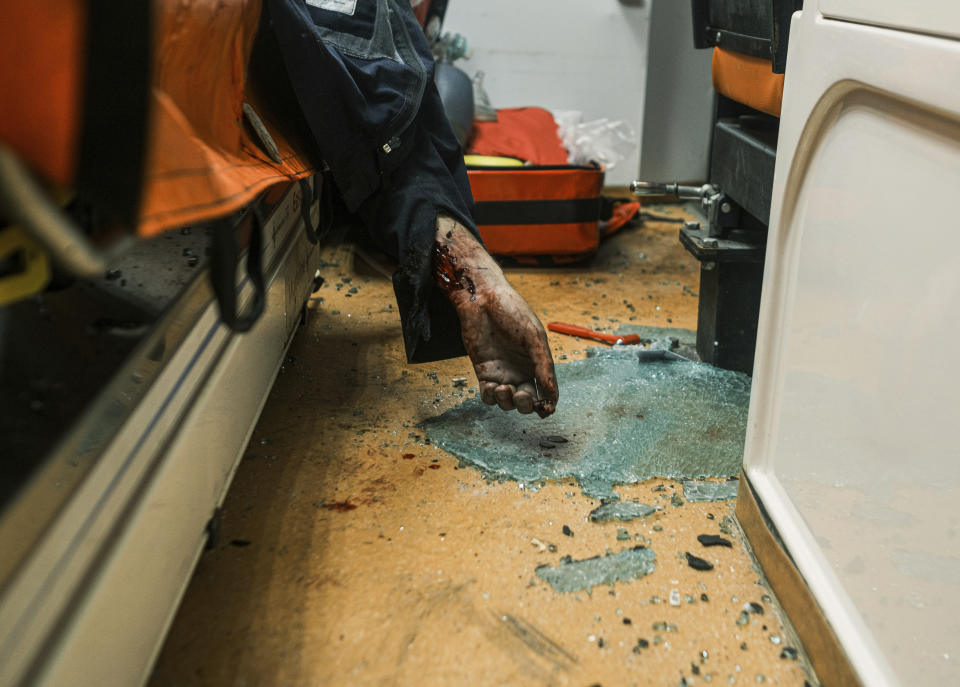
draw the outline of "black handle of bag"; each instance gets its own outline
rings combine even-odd
[[[246,313],[241,314],[237,312],[236,266],[239,258],[239,253],[236,238],[236,224],[229,218],[217,222],[212,229],[212,243],[213,253],[210,265],[211,282],[216,296],[222,321],[234,332],[241,333],[249,331],[263,313],[265,306],[265,282],[262,266],[262,245],[263,217],[258,208],[252,208],[252,223],[246,257],[246,273],[254,289],[253,300]]]

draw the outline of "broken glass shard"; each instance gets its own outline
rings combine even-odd
[[[658,477],[695,479],[709,477],[731,477],[740,471],[751,380],[745,375],[694,362],[662,361],[639,364],[636,360],[602,356],[557,365],[561,397],[556,414],[544,420],[483,405],[477,397],[423,423],[431,440],[493,480],[515,480],[529,485],[544,479],[571,477],[578,480],[585,494],[599,498],[615,498],[613,486]],[[540,444],[544,436],[560,435],[568,441],[545,450]]]
[[[674,347],[682,345],[692,346],[696,344],[696,331],[687,329],[624,324],[621,324],[614,334],[619,335],[636,334],[640,336],[641,344],[652,347]]]
[[[730,479],[723,481],[688,480],[683,482],[683,489],[685,500],[693,502],[730,500],[737,498],[739,479]]]
[[[576,561],[566,556],[558,566],[543,565],[536,568],[536,575],[548,582],[557,592],[570,592],[584,589],[591,593],[593,586],[603,584],[612,585],[618,581],[625,582],[645,576],[654,570],[655,553],[651,550],[641,546],[637,546],[617,553]]]
[[[657,511],[655,507],[634,501],[628,502],[607,502],[590,512],[589,516],[592,521],[599,522],[614,520],[627,521],[646,516]]]

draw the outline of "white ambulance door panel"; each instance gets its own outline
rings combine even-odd
[[[960,337],[960,90],[947,85],[960,83],[960,42],[829,20],[808,11],[793,25],[776,172],[745,469],[795,562],[807,580],[865,685],[953,683],[960,667],[960,360],[954,352]]]
[[[907,2],[900,0],[819,0],[820,11],[828,17],[915,31],[937,35],[960,38],[960,3],[955,0],[911,0]]]

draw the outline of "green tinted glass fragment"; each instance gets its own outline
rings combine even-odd
[[[575,561],[568,557],[564,557],[558,566],[543,565],[536,569],[536,575],[548,582],[557,592],[570,592],[584,589],[590,592],[593,586],[604,584],[611,585],[618,581],[625,582],[645,576],[655,570],[655,554],[652,550],[641,546],[583,560]]]
[[[605,503],[590,512],[589,516],[592,521],[599,522],[614,520],[628,521],[649,515],[653,513],[657,510],[654,506],[644,504],[634,501],[627,502],[611,502]]]
[[[735,479],[720,481],[688,480],[683,482],[683,489],[685,500],[693,502],[730,500],[737,498],[739,480]]]

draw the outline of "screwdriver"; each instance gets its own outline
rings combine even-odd
[[[611,344],[640,344],[640,336],[636,334],[620,335],[606,334],[575,325],[559,322],[551,322],[546,325],[550,331],[589,339]]]

